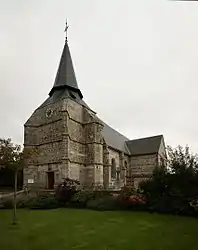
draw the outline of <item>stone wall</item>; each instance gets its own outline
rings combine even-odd
[[[81,164],[72,162],[70,162],[69,169],[69,178],[77,180],[81,181],[80,180],[80,174],[81,168]]]
[[[35,111],[25,124],[24,131],[24,145],[26,148],[33,149],[32,155],[28,163],[28,167],[24,171],[24,184],[27,184],[29,178],[34,180],[34,186],[37,186],[45,188],[48,186],[47,171],[54,171],[55,184],[61,181],[64,176],[65,178],[66,171],[62,171],[62,166],[61,164],[64,153],[65,153],[63,145],[64,122],[61,110],[62,110],[63,101],[59,101],[61,102],[51,104],[35,110]],[[49,116],[45,115],[50,109],[51,111]]]
[[[51,123],[52,123],[61,119],[62,119],[61,111],[62,105],[62,101],[59,101],[61,102],[51,104],[35,110],[31,116],[26,123],[25,126],[29,127],[30,126],[38,126],[45,125]],[[46,115],[46,111],[50,109],[52,109],[52,113],[49,118]]]
[[[74,141],[77,141],[83,143],[85,142],[84,128],[83,124],[82,124],[77,121],[70,119],[69,118],[68,125],[68,132],[70,136],[70,139]]]
[[[70,140],[69,149],[69,158],[70,162],[82,164],[85,164],[85,145],[82,144],[78,142]]]
[[[157,165],[157,154],[151,154],[149,155],[131,156],[130,162],[131,172],[134,187],[137,188],[139,183],[140,182],[148,178],[152,175],[154,169]]]
[[[38,126],[26,126],[25,131],[24,138],[25,136],[25,142],[29,143],[27,144],[30,145],[35,145],[48,144],[48,143],[62,140],[62,136],[63,130],[62,121],[60,118],[59,120]]]
[[[130,166],[128,165],[126,166],[125,162],[126,160],[128,164],[128,161],[128,156],[123,153],[125,152],[122,152],[115,150],[114,149],[109,147],[108,149],[109,155],[109,164],[110,164],[108,176],[109,176],[109,187],[115,189],[117,189],[125,185],[126,183],[126,174],[127,170],[126,167]],[[112,178],[111,176],[112,160],[113,158],[115,161],[116,169],[117,173],[116,178]]]
[[[85,144],[86,150],[85,148],[86,156],[85,163],[85,168],[89,167],[89,175],[92,174],[92,184],[96,186],[103,186],[103,140],[101,131],[102,131],[103,126],[100,121],[94,113],[87,109],[84,109],[84,117],[85,137]]]
[[[146,155],[136,156],[132,156],[130,160],[130,163],[133,175],[151,174],[152,174],[153,171],[155,167],[157,162],[156,161],[156,154],[151,154],[153,155]]]
[[[113,148],[108,148],[109,151],[110,163],[111,161],[114,157],[116,163],[116,167],[117,165],[119,168],[120,163],[119,152],[115,150],[111,149]]]
[[[29,166],[24,172],[24,181],[26,184],[28,179],[34,179],[36,185],[44,187],[48,187],[48,181],[47,172],[53,171],[56,185],[61,182],[63,178],[67,177],[79,180],[82,185],[94,186],[104,186],[106,188],[118,188],[126,184],[127,177],[131,176],[130,182],[137,186],[142,179],[151,176],[153,170],[156,165],[160,161],[160,157],[164,157],[165,148],[163,142],[160,146],[159,154],[136,156],[130,156],[110,147],[106,144],[102,135],[103,125],[94,112],[88,109],[71,99],[68,98],[36,110],[27,122],[25,126],[25,130],[24,134],[25,140],[25,147],[34,148],[35,152],[29,162]],[[116,178],[111,178],[112,159],[114,159],[116,167]],[[46,111],[52,109],[51,115],[47,118]]]
[[[68,117],[67,128],[69,140],[68,153],[69,164],[69,168],[68,177],[72,179],[78,180],[82,183],[84,179],[84,173],[82,173],[84,168],[85,156],[84,132],[83,119],[83,107],[77,103],[70,99],[67,99],[66,108]]]
[[[68,132],[70,140],[69,147],[70,173],[75,173],[70,176],[76,176],[80,181],[83,185],[99,185],[103,184],[103,168],[100,167],[103,165],[103,147],[102,143],[101,132],[102,126],[98,119],[93,112],[80,105],[72,100],[68,99],[67,106],[68,113],[69,117],[68,126]],[[74,167],[75,170],[71,169]]]
[[[166,152],[164,140],[162,140],[159,148],[158,157],[158,163],[159,165],[166,164],[167,159],[166,154]]]
[[[103,184],[105,189],[108,189],[111,181],[111,168],[110,159],[108,147],[105,141],[103,141]]]

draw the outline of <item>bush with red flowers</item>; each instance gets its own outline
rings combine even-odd
[[[133,189],[127,187],[123,187],[120,192],[117,198],[120,204],[123,209],[127,209],[142,210],[146,208],[146,200],[144,196],[138,193]]]

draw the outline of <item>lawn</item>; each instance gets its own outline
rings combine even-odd
[[[133,212],[102,212],[85,210],[64,209],[36,211],[18,210],[18,218],[20,222],[17,226],[11,226],[11,210],[0,210],[0,250],[61,250],[65,249],[108,250],[173,250],[198,250],[198,220],[193,218],[171,216]]]

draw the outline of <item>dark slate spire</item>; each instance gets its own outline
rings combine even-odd
[[[79,94],[80,98],[83,98],[83,96],[79,88],[77,83],[73,65],[69,48],[67,40],[67,34],[64,47],[61,58],[54,85],[49,94],[51,97],[55,91],[59,89],[66,89],[70,90]],[[65,30],[66,32],[68,27],[66,23],[66,28]]]

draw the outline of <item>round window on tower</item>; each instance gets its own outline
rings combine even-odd
[[[51,116],[53,112],[52,109],[47,109],[46,112],[46,117],[50,117]]]

